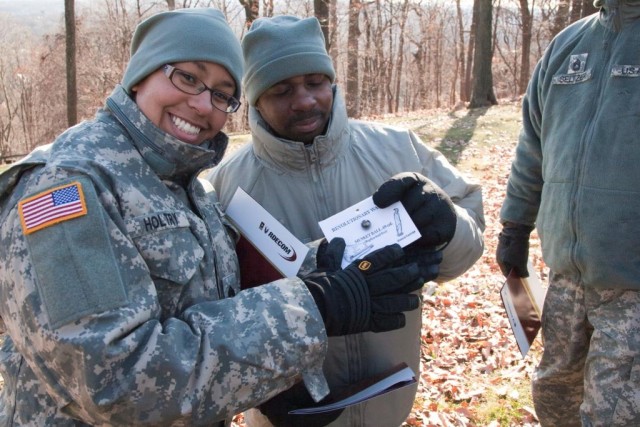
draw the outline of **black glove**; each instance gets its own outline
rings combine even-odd
[[[519,277],[528,277],[527,262],[528,262],[529,240],[533,227],[521,224],[507,222],[503,224],[503,228],[498,237],[498,244],[496,252],[496,260],[503,274],[507,277],[513,268],[515,274]]]
[[[441,250],[436,250],[418,247],[404,248],[405,255],[402,259],[396,262],[397,266],[413,263],[417,264],[420,270],[420,275],[425,283],[436,279],[439,274],[439,266],[443,259],[443,254]],[[333,238],[330,243],[324,238],[318,248],[316,259],[317,270],[328,271],[332,272],[341,269],[341,265],[346,244],[343,238]]]
[[[443,254],[442,250],[436,250],[418,247],[412,247],[409,244],[409,247],[405,248],[405,256],[403,260],[404,263],[416,263],[420,271],[420,275],[424,282],[435,280],[439,274],[439,266],[443,258]]]
[[[405,324],[404,311],[414,310],[419,307],[419,296],[410,293],[421,288],[424,282],[416,263],[398,265],[404,254],[401,246],[394,244],[373,252],[361,259],[355,261],[343,270],[333,271],[317,270],[302,278],[312,295],[324,320],[327,335],[334,336],[370,331],[381,332],[402,328]]]
[[[287,413],[294,409],[324,405],[330,396],[316,403],[310,395],[303,382],[298,382],[293,386],[269,400],[257,406],[258,410],[269,419],[270,423],[276,427],[318,427],[325,426],[339,417],[344,409],[309,415],[291,415]],[[320,245],[316,257],[317,271],[332,272],[340,270],[346,242],[341,238],[335,238],[328,242],[324,238]]]
[[[317,427],[324,426],[332,422],[342,413],[343,409],[328,412],[306,415],[288,414],[288,412],[294,409],[324,405],[331,398],[329,396],[319,402],[315,403],[307,390],[303,382],[299,382],[289,389],[281,393],[257,407],[269,420],[276,427]]]
[[[322,241],[318,248],[316,255],[316,269],[318,270],[334,272],[341,269],[342,260],[346,244],[343,238],[334,238],[328,243],[326,239],[322,239]]]
[[[380,186],[373,195],[373,201],[379,208],[384,208],[397,201],[401,201],[421,235],[420,239],[413,243],[408,247],[418,246],[432,248],[436,248],[446,244],[454,237],[457,221],[457,217],[453,203],[447,194],[434,183],[419,173],[405,172],[394,176]]]

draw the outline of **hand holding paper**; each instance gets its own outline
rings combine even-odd
[[[421,238],[418,230],[401,202],[394,203],[385,208],[380,208],[373,203],[374,198],[370,197],[319,223],[320,226],[328,240],[337,237],[342,237],[347,243],[342,263],[343,268],[356,259],[384,246],[396,243],[406,248],[403,260],[407,263],[417,263],[424,282],[434,280],[439,275],[439,265],[442,260],[442,251],[433,248],[411,245],[410,244]]]
[[[409,385],[413,384],[417,382],[416,376],[412,369],[403,362],[385,372],[357,383],[330,399],[331,403],[322,404],[290,411],[290,414],[309,415],[315,415],[332,411],[341,410],[346,407],[351,406]]]
[[[385,208],[396,202],[401,202],[421,234],[421,238],[416,242],[417,246],[439,249],[454,237],[457,221],[457,215],[453,204],[449,197],[443,190],[430,180],[421,174],[413,172],[404,172],[396,175],[381,185],[372,197],[375,204],[381,208]]]
[[[383,395],[390,392],[417,383],[416,374],[404,362],[377,375],[360,381],[337,392],[332,391],[330,395],[322,401],[315,404],[301,381],[288,390],[259,406],[260,411],[275,425],[279,425],[291,427],[308,427],[323,426],[328,424],[339,416],[345,408]]]
[[[324,321],[328,336],[337,336],[370,331],[375,332],[384,332],[404,327],[406,321],[404,312],[417,309],[419,305],[419,298],[411,292],[421,288],[423,283],[418,266],[414,263],[397,265],[403,256],[403,251],[397,244],[384,247],[351,264],[344,270],[331,271],[320,269],[302,278],[314,299]],[[336,238],[329,243],[330,248],[343,248],[342,239]]]
[[[374,250],[396,243],[403,247],[420,238],[420,234],[405,209],[399,201],[383,209],[376,206],[370,197],[318,223],[328,241],[339,236],[345,240],[346,246],[342,263],[343,269],[356,259],[361,258]]]

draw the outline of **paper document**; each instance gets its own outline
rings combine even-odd
[[[288,412],[292,414],[305,415],[332,411],[351,406],[400,388],[416,383],[417,380],[414,371],[404,363],[396,366],[390,370],[379,375],[365,380],[350,387],[343,393],[334,397],[329,403],[321,406],[305,408],[301,408]]]
[[[226,210],[226,214],[237,227],[246,239],[286,278],[296,276],[304,260],[309,248],[300,241],[267,211],[243,190],[238,187]]]
[[[505,308],[510,325],[523,359],[528,352],[532,343],[535,339],[541,326],[541,318],[543,305],[546,291],[542,286],[530,262],[528,266],[529,277],[525,278],[521,278],[516,276],[513,270],[510,273],[502,287],[500,292],[503,304]]]
[[[318,223],[328,241],[336,237],[341,237],[345,240],[346,246],[342,262],[342,269],[356,260],[375,250],[391,244],[398,243],[403,247],[419,238],[420,234],[401,202],[397,202],[386,208],[379,208],[373,203],[372,196]]]

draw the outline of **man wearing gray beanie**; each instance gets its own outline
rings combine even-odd
[[[240,44],[219,10],[204,8],[162,12],[140,23],[132,37],[131,58],[123,78],[93,119],[79,124],[0,174],[0,319],[4,340],[0,354],[0,368],[4,381],[0,405],[2,425],[65,426],[89,425],[228,426],[234,414],[258,405],[300,381],[316,400],[329,393],[322,369],[329,336],[372,330],[376,326],[359,306],[346,304],[341,321],[326,324],[320,306],[328,299],[342,302],[345,295],[366,295],[386,274],[399,275],[400,287],[376,293],[375,297],[384,300],[388,292],[406,302],[399,312],[418,308],[417,298],[410,293],[421,286],[417,264],[398,265],[404,252],[396,244],[363,258],[376,268],[314,271],[316,256],[324,262],[341,253],[340,240],[312,248],[305,271],[309,273],[240,292],[234,232],[221,214],[212,185],[197,178],[202,170],[216,165],[229,142],[222,130],[228,115],[238,109],[243,62]],[[372,304],[373,296],[359,300],[364,308]]]
[[[249,103],[249,120],[253,141],[222,161],[208,176],[217,191],[223,206],[227,205],[239,186],[304,242],[323,237],[318,222],[372,195],[375,203],[382,208],[401,200],[421,234],[421,238],[405,248],[405,258],[418,262],[423,280],[447,281],[461,275],[482,255],[484,222],[480,185],[469,182],[438,152],[423,144],[417,135],[408,130],[348,119],[342,92],[335,83],[336,74],[317,19],[288,16],[256,19],[242,41],[245,69],[243,88]],[[332,393],[339,393],[351,384],[383,372],[400,363],[407,363],[418,375],[420,357],[421,313],[417,310],[405,313],[400,330],[366,332],[330,338],[328,353],[323,366]],[[244,413],[247,426],[334,426],[387,427],[400,426],[411,411],[417,387],[412,385],[381,396],[373,400],[322,416],[287,415],[293,407],[313,405],[313,401],[302,386],[295,386],[255,409]],[[326,304],[324,316],[331,318],[340,304]]]

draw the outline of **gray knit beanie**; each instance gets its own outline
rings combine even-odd
[[[332,61],[325,48],[325,40],[318,20],[314,17],[302,19],[294,16],[283,15],[270,18],[260,18],[254,21],[242,41],[242,45],[246,69],[243,81],[244,87],[249,104],[253,106],[264,91],[280,81],[299,75],[319,73],[326,74],[333,83],[335,76],[335,72]]]
[[[221,12],[213,8],[196,8],[192,9],[181,9],[159,13],[148,18],[138,25],[133,36],[130,49],[131,57],[124,74],[121,84],[130,95],[131,88],[150,74],[168,63],[195,61],[206,61],[224,66],[236,83],[235,97],[239,99],[241,92],[241,81],[243,70],[243,61],[240,43]]]

